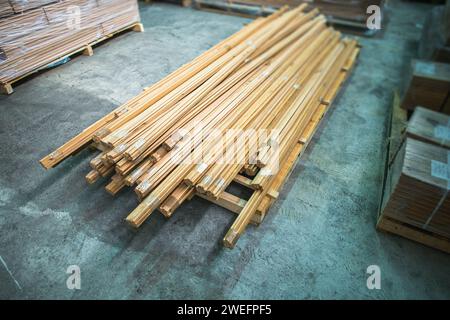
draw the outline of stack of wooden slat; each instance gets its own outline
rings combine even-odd
[[[450,148],[450,117],[447,115],[424,108],[420,107],[416,107],[415,111],[409,121],[407,129],[407,135],[412,138],[440,146]]]
[[[195,4],[197,8],[207,10],[218,10],[227,13],[231,13],[245,15],[264,15],[284,5],[288,5],[294,7],[304,3],[308,4],[312,8],[317,8],[326,16],[329,22],[341,26],[363,29],[367,29],[366,21],[370,14],[367,12],[367,8],[372,5],[377,5],[383,13],[384,4],[383,0],[372,1],[368,0],[355,0],[351,1],[345,0],[195,0]]]
[[[300,151],[305,132],[313,132],[325,108],[329,105],[356,59],[359,49],[355,40],[342,39],[340,34],[326,25],[325,18],[315,10],[304,14],[305,4],[288,12],[285,6],[269,17],[258,19],[157,83],[146,89],[139,95],[87,128],[77,136],[40,161],[45,168],[53,167],[82,148],[92,144],[102,151],[89,162],[92,169],[85,178],[91,184],[101,177],[112,176],[106,188],[113,195],[126,186],[134,186],[141,204],[125,219],[134,227],[138,227],[157,209],[167,217],[171,216],[177,207],[196,193],[214,202],[221,202],[224,195],[231,200],[225,190],[233,180],[250,187],[255,191],[245,204],[229,202],[229,208],[240,213],[225,237],[224,244],[232,248],[251,220],[271,204]],[[254,139],[252,133],[270,133]],[[241,145],[241,136],[248,136]],[[224,153],[231,157],[224,160]]]
[[[394,100],[388,134],[384,172],[377,227],[379,230],[395,234],[443,251],[450,253],[450,208],[448,204],[449,174],[450,162],[447,137],[449,130],[448,116],[420,107],[416,108],[408,124],[406,117],[406,111],[400,107],[400,101],[397,95]]]
[[[417,105],[428,108],[432,110],[448,114],[450,114],[450,101],[449,97],[450,91],[450,64],[439,63],[431,61],[421,60],[412,60],[410,72],[405,82],[406,86],[404,92],[402,107],[409,111],[413,111]]]
[[[36,71],[62,57],[100,41],[115,32],[134,25],[139,21],[139,14],[136,0],[70,0],[51,3],[55,1],[11,1],[11,10],[17,13],[0,19],[0,84],[5,87],[32,72]],[[4,91],[11,91],[10,87]],[[0,7],[6,9],[6,5]]]
[[[448,149],[443,148],[413,139],[407,139],[388,172],[384,194],[384,200],[382,214],[378,224],[380,229],[396,233],[395,230],[403,229],[397,232],[401,235],[445,251],[450,252],[450,204],[449,193],[450,185]],[[410,231],[404,235],[404,229]]]

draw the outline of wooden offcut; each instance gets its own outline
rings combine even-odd
[[[409,121],[407,131],[407,135],[412,138],[440,146],[450,148],[450,118],[448,115],[417,106]]]

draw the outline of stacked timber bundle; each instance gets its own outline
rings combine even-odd
[[[82,49],[87,49],[86,54],[92,54],[91,45],[103,40],[113,33],[134,25],[139,21],[139,14],[136,0],[69,0],[60,2],[50,1],[9,1],[0,3],[0,13],[9,8],[11,14],[0,19],[0,83],[7,93],[12,93],[11,84],[29,74],[47,66],[62,57],[67,56]]]
[[[305,3],[309,5],[311,9],[319,9],[327,18],[330,23],[341,26],[366,30],[367,28],[366,22],[371,13],[366,12],[369,6],[375,5],[380,8],[380,14],[383,10],[384,6],[384,0],[354,0],[350,1],[346,0],[195,0],[195,4],[197,8],[205,10],[221,11],[225,13],[232,13],[240,15],[265,15],[284,5],[294,7]]]
[[[424,108],[417,106],[408,124],[407,133],[408,137],[448,148],[450,148],[450,117],[447,115]]]
[[[84,147],[92,145],[101,150],[90,162],[91,170],[85,178],[90,184],[102,177],[112,176],[106,188],[113,195],[126,186],[134,187],[141,203],[125,220],[133,226],[140,227],[157,208],[165,217],[170,217],[179,205],[196,194],[227,207],[240,214],[223,240],[226,247],[233,247],[249,222],[256,221],[255,215],[261,215],[271,204],[302,148],[302,144],[308,140],[354,63],[359,51],[356,41],[342,38],[340,34],[326,25],[325,18],[315,10],[308,13],[303,12],[306,6],[302,5],[290,11],[284,7],[269,17],[258,19],[163,79],[86,129],[81,133],[40,161],[45,168],[51,168]],[[233,197],[225,191],[233,180],[255,190],[248,201],[233,202]]]
[[[413,60],[406,83],[402,105],[403,108],[409,111],[413,111],[416,106],[421,106],[429,109],[447,114],[450,114],[450,101],[449,97],[450,91],[450,64],[447,64],[422,60]]]
[[[450,185],[448,149],[443,148],[416,140],[407,138],[402,148],[389,168],[383,193],[382,211],[377,227],[382,230],[391,232],[450,253],[450,202],[449,193]]]

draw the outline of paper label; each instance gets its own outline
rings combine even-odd
[[[450,128],[446,126],[440,125],[439,125],[434,128],[434,134],[435,138],[441,139],[444,140],[450,140]]]
[[[419,73],[432,76],[436,74],[436,69],[434,64],[430,63],[423,62],[421,61],[417,61],[416,64],[416,69]]]
[[[432,160],[431,163],[431,175],[434,177],[448,181],[447,182],[447,189],[450,189],[450,169],[449,164],[440,162],[441,161]]]

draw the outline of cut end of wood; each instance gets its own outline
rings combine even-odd
[[[1,89],[2,93],[8,95],[13,93],[14,91],[11,84],[3,84],[2,86],[1,84]]]
[[[82,54],[86,56],[93,56],[94,52],[93,53],[93,48],[91,46],[87,46],[83,51]]]
[[[158,209],[164,217],[169,218],[171,217],[173,213],[169,207],[165,205],[160,207],[158,208],[160,209]]]
[[[279,196],[279,192],[275,190],[272,189],[268,191],[267,194],[271,199],[276,200]]]
[[[100,175],[98,171],[94,170],[91,170],[85,177],[86,181],[88,184],[92,184],[96,182],[100,177]]]
[[[150,194],[144,199],[142,203],[137,207],[127,216],[125,221],[134,227],[137,228],[151,215],[154,210],[160,206],[161,202],[158,198]]]
[[[175,144],[173,140],[174,139],[169,138],[169,139],[165,141],[162,145],[163,148],[167,151],[173,150],[172,149]]]
[[[54,167],[55,166],[61,161],[64,159],[60,159],[55,153],[56,153],[56,151],[46,156],[39,161],[42,166],[47,170]]]
[[[44,158],[39,161],[39,162],[43,168],[47,170],[51,168],[52,168],[52,166],[48,166],[47,163],[46,158]]]
[[[139,223],[135,221],[129,217],[128,216],[125,220],[126,223],[132,227],[136,229],[140,227],[141,223]]]
[[[252,181],[252,184],[251,185],[254,190],[261,190],[263,189],[262,185],[263,184],[258,181]]]
[[[233,249],[238,240],[240,235],[239,234],[238,232],[232,229],[230,229],[227,234],[223,240],[223,242],[224,246],[230,249]]]
[[[187,178],[183,180],[184,184],[185,184],[189,187],[194,187],[194,183],[191,179]]]
[[[136,24],[133,28],[133,31],[138,32],[142,32],[146,31],[144,29],[144,27],[142,23],[140,23]]]

